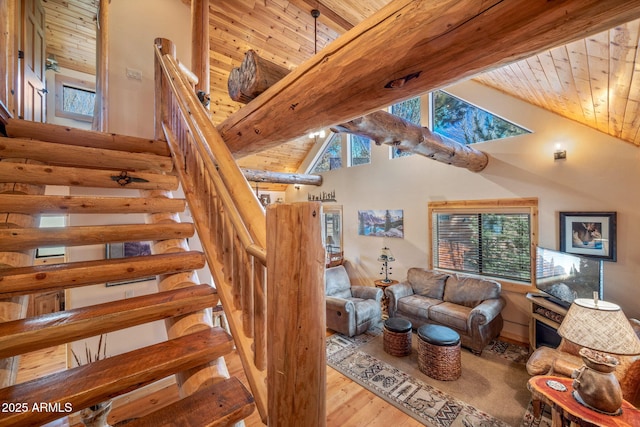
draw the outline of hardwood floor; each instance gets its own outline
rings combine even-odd
[[[327,426],[356,427],[362,426],[373,427],[415,427],[423,425],[333,369],[327,366]],[[129,418],[146,414],[177,399],[177,387],[173,384],[159,389],[141,399],[133,401],[125,398],[115,402],[109,420],[112,425]],[[66,363],[65,346],[62,345],[22,356],[18,376],[18,382],[28,381],[39,376],[65,369]],[[237,376],[248,387],[239,357],[235,352],[225,358],[230,375]],[[76,416],[57,420],[46,427],[81,427]],[[256,411],[244,421],[247,427],[256,427],[264,425]]]

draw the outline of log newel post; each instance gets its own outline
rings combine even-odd
[[[169,87],[165,79],[159,58],[155,58],[154,64],[155,98],[155,130],[154,139],[165,140],[164,132],[162,128],[162,123],[167,120],[169,114],[168,110],[169,106]],[[156,38],[154,42],[159,49],[162,55],[168,54],[176,58],[176,49],[174,44],[169,40],[161,38]]]
[[[268,360],[267,365],[269,426],[283,426],[300,425],[322,427],[326,425],[326,318],[324,288],[324,251],[321,240],[321,206],[319,202],[270,205],[267,209],[267,277]]]

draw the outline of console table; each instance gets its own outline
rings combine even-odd
[[[590,409],[576,401],[572,394],[572,379],[568,378],[551,376],[534,376],[527,382],[533,398],[550,404],[552,408],[552,427],[578,426],[583,427],[595,427],[599,426],[608,427],[636,426],[640,425],[640,410],[636,408],[625,400],[622,404],[622,414],[613,416],[604,414]],[[564,386],[565,390],[560,390],[558,385]]]
[[[567,309],[559,305],[536,293],[527,293],[526,298],[530,301],[531,311],[531,318],[529,328],[529,346],[531,353],[539,346],[537,338],[539,333],[540,323],[557,335],[556,331],[567,313]]]

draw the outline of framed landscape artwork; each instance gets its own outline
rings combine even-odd
[[[358,234],[365,236],[376,236],[383,237],[404,238],[403,210],[362,210],[358,211]]]
[[[616,261],[616,212],[560,212],[560,251],[611,261]]]
[[[106,258],[109,259],[134,257],[135,256],[151,255],[151,242],[124,242],[122,243],[112,243],[106,245]],[[130,283],[146,281],[155,279],[154,275],[149,277],[145,277],[128,280],[110,282],[106,282],[106,286],[115,286]]]

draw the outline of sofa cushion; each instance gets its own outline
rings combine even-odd
[[[445,283],[449,275],[440,272],[419,268],[409,268],[407,275],[407,279],[413,289],[414,293],[423,296],[442,300],[445,287]]]
[[[444,291],[443,301],[461,305],[472,308],[476,306],[486,299],[496,299],[500,297],[501,293],[501,284],[493,280],[480,279],[456,274],[451,276],[447,279]]]
[[[448,302],[444,302],[440,304],[431,306],[429,309],[429,319],[438,323],[449,326],[459,331],[467,332],[467,322],[471,308]]]
[[[415,295],[404,297],[398,300],[397,307],[397,311],[426,319],[429,319],[429,308],[434,305],[441,303],[443,301],[436,299],[413,294]]]

